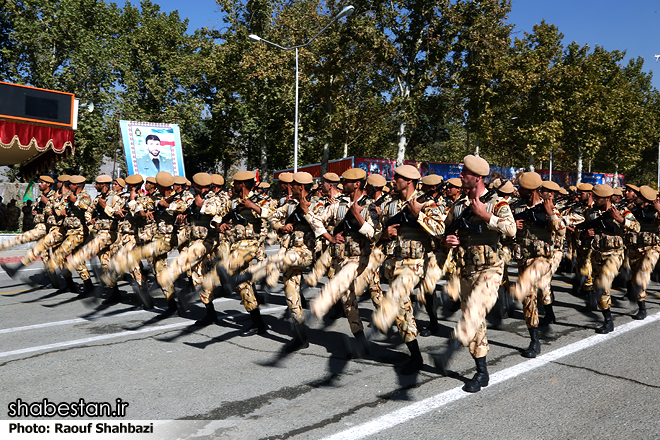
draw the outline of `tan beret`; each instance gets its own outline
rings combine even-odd
[[[281,182],[286,183],[291,183],[293,180],[293,173],[287,172],[283,172],[279,174],[278,178]]]
[[[572,185],[567,188],[571,191],[576,191],[577,189],[578,188],[574,185]]]
[[[374,187],[381,187],[385,186],[387,182],[386,180],[382,175],[374,173],[374,174],[369,175],[367,178],[367,184],[369,184],[373,186]]]
[[[578,185],[577,183],[576,189],[579,191],[583,191],[585,192],[592,191],[594,187],[592,184],[586,183],[579,183]]]
[[[46,175],[43,175],[39,177],[40,180],[49,183],[54,183],[54,179],[50,176]]]
[[[155,184],[153,185],[157,184],[156,178],[154,176],[150,176],[146,178],[146,182],[148,183]]]
[[[58,181],[61,182],[69,182],[71,176],[67,174],[63,174],[58,177]]]
[[[318,189],[319,185],[316,183],[312,185],[311,190],[313,191],[317,189]]]
[[[174,182],[174,177],[168,172],[162,171],[156,174],[156,181],[158,185],[165,187],[170,187]]]
[[[457,188],[462,188],[462,182],[460,178],[451,178],[447,180],[447,184]]]
[[[484,176],[488,176],[490,173],[490,168],[488,162],[482,158],[477,156],[471,155],[466,155],[463,161],[466,168],[473,173],[477,175]]]
[[[272,186],[267,182],[260,182],[258,186],[259,188],[268,189]]]
[[[198,185],[203,187],[212,185],[212,179],[210,175],[207,173],[201,172],[196,174],[193,177],[193,182]]]
[[[494,187],[501,193],[506,194],[512,194],[515,190],[515,188],[511,181],[508,180],[502,185],[500,180],[500,184]]]
[[[225,181],[223,176],[218,174],[213,174],[211,175],[212,179],[212,183],[217,186],[221,186],[224,185]]]
[[[126,183],[130,185],[137,185],[142,183],[143,182],[143,178],[142,176],[138,174],[133,174],[135,175],[128,176],[125,180]]]
[[[656,198],[657,194],[656,190],[655,190],[650,187],[646,185],[643,185],[639,187],[639,193],[645,200],[649,202],[653,202]]]
[[[520,175],[518,180],[519,186],[524,189],[533,190],[539,188],[542,184],[542,179],[538,173],[534,172],[525,172]]]
[[[634,191],[637,192],[639,191],[639,187],[635,186],[637,185],[630,184],[626,184],[625,187]]]
[[[323,178],[324,180],[332,183],[338,183],[340,180],[339,176],[335,173],[331,172],[329,172],[325,174],[324,173]]]
[[[184,185],[188,184],[188,181],[186,177],[184,176],[173,176],[174,184],[180,185]]]
[[[383,192],[385,193],[389,193],[391,190],[392,189],[388,186],[384,186],[383,188]]]
[[[246,181],[256,179],[256,176],[254,172],[250,171],[240,171],[235,174],[234,173],[233,180],[236,181]]]
[[[421,178],[421,174],[419,173],[418,169],[411,165],[402,165],[395,168],[394,171],[395,175],[398,175],[407,179],[414,180],[418,180]]]
[[[187,186],[191,186],[192,184],[192,182],[190,180],[186,179],[186,184]]]
[[[300,184],[312,184],[313,182],[313,178],[311,174],[306,172],[298,172],[293,175],[293,181]]]
[[[108,183],[112,183],[112,178],[108,175],[102,174],[104,175],[99,175],[95,180],[96,183],[104,183],[102,184]]]
[[[621,188],[622,187],[617,187],[613,189],[613,194],[617,196],[623,196],[623,192]]]
[[[436,174],[431,174],[424,176],[421,181],[423,185],[437,185],[443,182],[443,177]]]
[[[337,187],[339,190],[343,190],[343,184],[339,183],[338,185],[337,183]]]
[[[565,188],[561,187],[559,191],[560,194],[564,195],[568,195],[569,193]]]
[[[70,177],[70,183],[76,184],[80,184],[85,183],[86,180],[84,176],[78,175],[74,175]]]
[[[491,182],[491,187],[495,188],[499,187],[502,183],[502,182],[501,178],[498,178]]]
[[[593,187],[593,194],[598,197],[609,197],[613,195],[613,188],[610,186],[606,184],[599,184],[594,186]]]
[[[126,182],[123,178],[119,177],[114,181],[122,188],[124,188],[126,186]]]
[[[350,168],[343,173],[342,176],[343,179],[352,180],[362,180],[366,178],[366,171],[360,168]]]
[[[556,182],[552,181],[543,181],[541,186],[546,189],[553,191],[560,191],[560,187]]]

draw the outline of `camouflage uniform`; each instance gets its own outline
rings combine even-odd
[[[337,263],[335,267],[335,275],[331,281],[324,286],[319,295],[310,302],[310,310],[318,317],[323,317],[340,298],[353,335],[364,330],[360,319],[356,295],[363,293],[355,290],[355,278],[366,270],[371,250],[371,245],[378,220],[378,213],[370,208],[368,204],[369,200],[364,195],[365,201],[361,214],[365,222],[360,228],[356,219],[350,218],[350,228],[344,228],[343,236],[345,241],[339,244],[329,244],[330,254]],[[334,204],[310,218],[310,223],[317,238],[327,232],[325,225],[330,223],[339,224],[345,219],[353,203],[348,196],[339,198],[339,203]]]
[[[660,216],[651,203],[646,207],[641,207],[633,209],[632,213],[640,223],[640,231],[636,234],[626,234],[626,245],[629,255],[632,274],[632,288],[638,302],[640,310],[638,314],[633,316],[636,319],[644,319],[646,312],[645,300],[647,295],[646,289],[650,280],[651,273],[656,265],[660,255]]]
[[[48,230],[47,234],[36,243],[26,254],[21,260],[21,264],[25,266],[29,265],[39,257],[41,257],[45,264],[49,259],[49,250],[58,245],[64,240],[65,236],[62,227],[65,216],[58,214],[65,209],[66,202],[64,200],[67,194],[63,195],[54,192],[43,210]]]
[[[512,237],[516,232],[515,222],[509,204],[502,198],[494,196],[485,202],[492,217],[488,224],[476,216],[468,219],[473,225],[482,227],[482,234],[474,234],[463,228],[457,233],[461,244],[456,250],[457,265],[460,276],[460,294],[462,315],[455,328],[453,335],[463,346],[468,346],[471,354],[475,359],[485,357],[489,350],[488,341],[486,337],[486,315],[496,302],[504,268],[504,263],[497,251],[501,235]],[[470,203],[466,201],[458,204],[448,214],[444,225],[450,225]]]

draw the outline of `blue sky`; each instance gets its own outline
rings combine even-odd
[[[660,90],[660,63],[656,63],[654,55],[660,53],[660,0],[513,0],[508,22],[515,25],[514,36],[522,37],[524,31],[531,32],[534,25],[545,19],[547,23],[555,24],[564,36],[564,41],[566,45],[574,41],[581,45],[588,44],[592,47],[598,45],[610,51],[617,50],[626,51],[626,59],[644,57],[644,71],[654,71],[653,86]],[[161,6],[161,10],[169,12],[177,9],[181,17],[190,19],[189,30],[203,27],[218,28],[222,26],[221,14],[214,0],[151,0]],[[138,0],[131,3],[139,4]]]

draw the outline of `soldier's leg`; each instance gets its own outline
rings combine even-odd
[[[341,298],[343,294],[349,290],[355,279],[360,263],[356,260],[344,263],[335,277],[326,284],[318,295],[310,301],[310,309],[313,314],[319,318],[323,317],[337,301]]]
[[[637,297],[637,302],[639,310],[637,314],[633,315],[633,319],[640,320],[645,318],[647,313],[645,300],[647,295],[646,290],[653,270],[658,261],[660,254],[660,248],[655,246],[642,253],[633,260],[633,255],[631,252],[631,264],[633,272],[632,281],[633,291]]]
[[[71,272],[82,263],[83,263],[99,252],[102,248],[107,245],[109,238],[109,233],[106,234],[107,231],[100,231],[96,237],[84,245],[71,256],[66,262],[66,269]]]
[[[623,260],[623,250],[616,250],[603,253],[594,251],[592,257],[592,261],[594,284],[596,292],[599,297],[598,302],[598,308],[602,311],[604,318],[604,325],[595,331],[602,334],[612,332],[614,327],[610,309],[611,305],[611,300],[610,291],[613,279],[618,273]]]
[[[323,249],[320,255],[316,260],[311,271],[309,273],[305,278],[305,282],[310,286],[313,287],[317,285],[319,280],[324,276],[330,267],[332,258],[330,252],[330,247],[325,247],[327,248]]]
[[[36,258],[40,256],[51,248],[59,244],[64,240],[65,236],[59,228],[52,228],[49,232],[30,249],[22,259],[21,262],[25,267],[37,259]]]
[[[18,245],[38,240],[45,236],[47,232],[46,225],[42,223],[39,223],[32,229],[12,239],[0,244],[0,250],[8,249]]]

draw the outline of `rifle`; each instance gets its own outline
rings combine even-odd
[[[233,220],[240,225],[245,226],[249,223],[246,218],[239,214],[240,210],[243,205],[242,203],[237,203],[237,206],[224,215],[221,221],[221,224],[227,223],[232,220]],[[261,196],[255,194],[247,199],[251,201],[256,203],[260,200]],[[238,196],[235,197],[238,198]]]
[[[340,223],[334,228],[333,232],[335,236],[345,231],[355,231],[359,230],[355,217],[349,208],[344,217]],[[376,190],[372,187],[371,191],[367,194],[360,197],[356,202],[360,206],[364,206],[368,200],[372,198]]]
[[[406,205],[402,210],[388,220],[386,227],[393,225],[400,224],[405,224],[412,227],[421,227],[418,223],[416,218],[410,218],[408,211],[408,206]],[[415,200],[419,203],[424,203],[433,196],[434,190],[426,192]]]
[[[608,211],[606,211],[596,218],[590,221],[586,221],[576,225],[576,231],[585,231],[591,229],[600,229],[612,233],[616,232],[610,223],[606,222]],[[625,206],[628,202],[624,200],[615,203],[611,206],[619,209]]]
[[[303,223],[301,222],[308,223],[304,216],[306,214],[302,210],[298,202],[295,209],[286,219],[285,224],[290,224],[294,225],[298,223]],[[305,197],[308,202],[311,198],[309,194]]]
[[[646,207],[639,207],[632,211],[633,215],[635,216],[638,221],[646,223],[651,224],[655,222],[657,218],[655,214],[658,213],[652,205],[651,205]]]
[[[518,220],[529,221],[535,223],[538,227],[543,228],[547,228],[548,224],[547,213],[545,212],[543,203],[540,203],[530,208],[528,208],[514,215],[514,220]]]
[[[466,229],[470,232],[479,234],[483,233],[481,225],[474,225],[467,220],[473,213],[471,207],[468,206],[463,209],[458,217],[445,229],[445,233],[440,238],[440,240],[444,240],[448,235],[456,235],[460,229]],[[494,187],[488,190],[484,195],[479,198],[482,203],[484,203],[494,195],[508,180],[505,180],[501,182],[500,186],[496,188]]]

